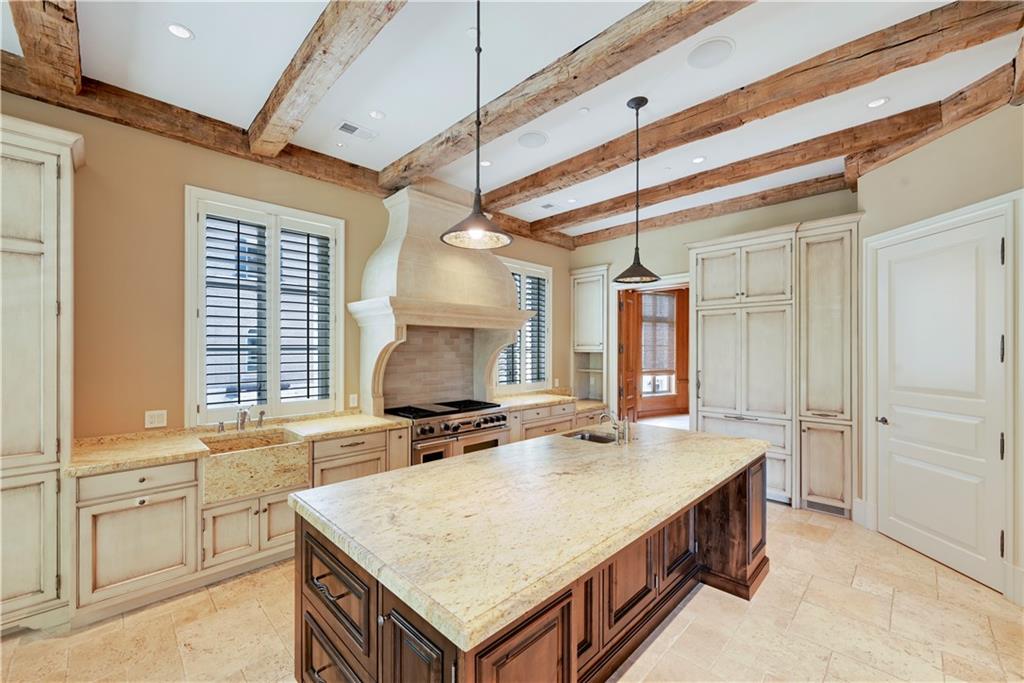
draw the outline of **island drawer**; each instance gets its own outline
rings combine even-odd
[[[387,431],[361,434],[350,437],[333,439],[315,442],[313,449],[314,459],[318,459],[368,450],[385,449],[387,444]]]
[[[543,424],[526,426],[524,430],[524,438],[529,439],[537,437],[546,436],[565,431],[571,430],[573,426],[572,418],[555,422],[548,422]]]
[[[374,679],[356,662],[351,660],[351,656],[331,628],[321,624],[315,612],[304,605],[301,614],[299,651],[297,679],[306,683],[360,683]]]
[[[367,671],[376,671],[377,649],[377,581],[363,569],[347,558],[342,559],[327,549],[331,545],[315,531],[303,524],[300,572],[302,583],[303,600],[313,605],[358,664]]]
[[[82,502],[115,496],[134,495],[142,491],[168,486],[192,483],[196,481],[196,469],[194,461],[183,462],[79,478],[78,483],[78,500]]]
[[[542,407],[538,408],[526,409],[522,411],[522,420],[525,422],[551,417],[552,413],[551,407]]]

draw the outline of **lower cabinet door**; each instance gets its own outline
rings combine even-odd
[[[801,422],[801,488],[803,498],[808,501],[848,509],[852,506],[851,493],[852,463],[852,428],[846,425],[806,422]]]
[[[4,551],[0,555],[0,611],[5,619],[19,610],[27,610],[57,598],[56,578],[58,571],[58,521],[57,470],[35,474],[18,476],[3,476],[0,497],[0,520]]]
[[[576,680],[576,660],[573,641],[571,593],[567,593],[554,603],[513,629],[475,657],[476,682],[483,683],[545,681],[553,683],[568,683]]]
[[[305,683],[361,683],[370,679],[357,662],[348,660],[346,648],[337,641],[337,636],[331,630],[318,622],[314,611],[303,608],[299,635],[298,674],[297,678]]]
[[[792,457],[787,454],[768,451],[766,455],[766,494],[768,499],[779,502],[790,503],[793,495],[793,474]]]
[[[383,449],[361,453],[341,456],[319,461],[314,460],[313,470],[313,480],[314,486],[322,486],[349,480],[382,472],[386,469],[387,450]]]
[[[573,631],[575,635],[578,669],[582,670],[601,649],[599,604],[600,590],[600,571],[595,571],[576,582],[573,587],[572,600],[572,613]]]
[[[670,521],[657,532],[659,560],[658,564],[659,578],[659,593],[664,593],[693,569],[697,563],[694,548],[693,525],[693,511],[688,510]]]
[[[204,568],[215,566],[257,552],[259,548],[260,517],[258,500],[250,499],[205,509],[202,518],[202,564]]]
[[[286,501],[291,491],[264,496],[259,499],[259,550],[265,550],[277,547],[290,545],[294,543],[295,524],[295,514]]]
[[[79,541],[79,604],[83,605],[118,596],[192,573],[197,570],[197,488],[193,486],[82,507],[78,513]]]
[[[403,683],[413,681],[420,683],[447,683],[458,680],[456,665],[458,651],[455,646],[418,615],[382,587],[381,617],[383,624],[381,631],[381,661],[380,678],[383,683]]]
[[[603,585],[604,593],[603,645],[607,645],[636,618],[642,614],[657,596],[656,533],[636,541],[617,553],[604,567]]]

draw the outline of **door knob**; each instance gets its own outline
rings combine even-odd
[[[888,419],[887,418],[883,416],[884,417],[877,417],[876,416],[875,421],[883,425],[888,425],[889,423]]]

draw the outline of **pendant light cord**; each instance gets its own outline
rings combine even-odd
[[[635,250],[638,250],[639,228],[640,189],[639,184],[640,180],[639,175],[640,148],[639,125],[639,106],[635,110],[635,139],[636,151],[635,164],[636,182],[635,205]]]
[[[481,55],[482,51],[481,44],[481,0],[477,0],[476,5],[476,116],[475,124],[476,130],[476,152],[475,156],[476,162],[475,166],[476,180],[475,194],[478,198],[481,194],[480,181],[480,133],[482,124],[480,115],[481,85]]]

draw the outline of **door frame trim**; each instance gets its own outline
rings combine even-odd
[[[658,282],[643,284],[636,284],[618,283],[609,278],[608,315],[608,356],[607,360],[609,392],[607,398],[607,406],[610,413],[617,415],[619,385],[618,376],[618,291],[629,290],[650,291],[690,286],[690,274],[688,272],[665,275]],[[692,374],[693,352],[694,348],[691,334],[691,342],[688,350],[690,374]],[[690,326],[692,331],[694,322],[691,314]],[[691,404],[691,414],[693,409]]]
[[[863,483],[863,497],[853,496],[853,520],[871,530],[878,530],[878,433],[874,418],[877,407],[877,335],[878,293],[876,289],[879,252],[885,248],[949,230],[959,226],[965,218],[984,215],[1003,216],[1008,223],[1005,253],[1005,304],[1006,338],[1004,414],[1007,456],[1004,464],[1009,476],[1004,477],[1004,510],[1005,550],[1003,562],[1005,571],[1004,586],[1006,596],[1018,604],[1024,604],[1024,567],[1015,567],[1013,559],[1016,555],[1018,527],[1012,513],[1019,503],[1024,503],[1024,481],[1020,482],[1020,494],[1014,490],[1016,481],[1024,471],[1019,459],[1024,450],[1024,443],[1019,442],[1017,432],[1024,434],[1024,428],[1014,426],[1024,424],[1024,391],[1015,385],[1017,359],[1024,357],[1024,296],[1016,295],[1017,259],[1024,264],[1024,242],[1020,234],[1024,225],[1024,188],[972,204],[866,238],[862,241],[861,272],[863,291],[860,302],[861,328],[861,398],[863,471],[856,473]]]

